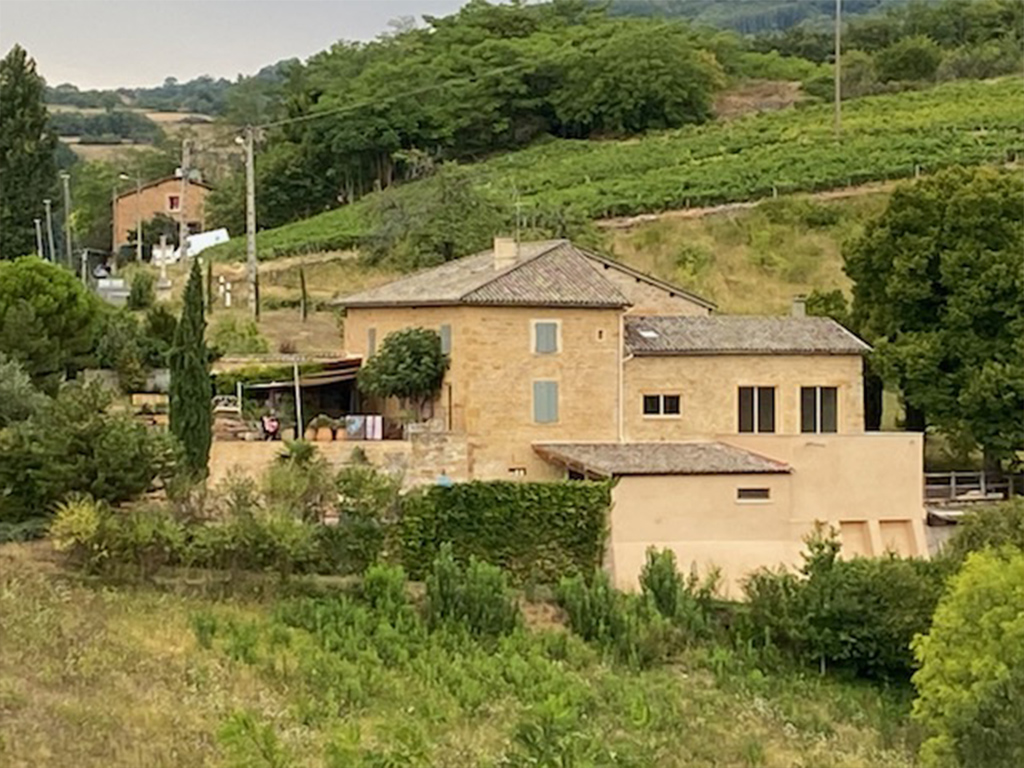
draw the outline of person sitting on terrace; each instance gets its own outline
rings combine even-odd
[[[279,434],[280,424],[275,414],[272,412],[262,416],[262,427],[264,436],[264,440],[276,440],[280,438]]]

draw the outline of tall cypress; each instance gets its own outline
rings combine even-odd
[[[193,259],[190,275],[184,294],[184,304],[181,317],[176,330],[170,360],[170,429],[184,447],[186,466],[196,476],[206,476],[212,436],[212,391],[210,379],[208,351],[205,342],[205,323],[203,299],[203,281],[198,259]]]
[[[36,71],[35,61],[17,43],[0,62],[0,162],[3,168],[3,180],[0,184],[0,258],[12,259],[36,252],[34,218],[43,216],[43,198],[57,198],[55,152],[58,139],[50,127],[49,118],[44,102],[44,80]]]

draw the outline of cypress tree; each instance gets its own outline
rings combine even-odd
[[[50,127],[49,118],[44,102],[44,80],[36,71],[35,61],[17,43],[0,62],[0,161],[3,165],[3,181],[0,185],[0,258],[13,259],[36,251],[33,219],[42,215],[44,198],[56,196],[57,170],[55,160],[57,137]]]
[[[205,322],[203,302],[203,281],[198,259],[193,259],[190,275],[185,291],[182,314],[176,330],[170,360],[170,429],[184,447],[186,467],[197,476],[206,476],[212,435],[211,389],[208,352],[205,342]]]

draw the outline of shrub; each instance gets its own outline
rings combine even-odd
[[[393,620],[399,613],[409,605],[406,593],[406,574],[400,566],[378,565],[369,566],[364,575],[362,582],[362,595],[371,608],[379,612]]]
[[[601,563],[604,551],[611,486],[607,483],[573,482],[557,483],[474,482],[445,487],[436,486],[406,494],[402,499],[400,526],[402,563],[413,578],[422,578],[443,542],[449,542],[456,557],[463,562],[471,556],[505,569],[512,578],[520,581],[539,580],[555,583],[563,575],[589,573]]]
[[[466,568],[455,561],[451,545],[444,544],[434,561],[432,570],[426,581],[425,617],[431,629],[453,624],[463,627],[474,635],[496,636],[510,633],[519,625],[521,618],[519,608],[508,587],[506,577],[501,569],[471,557]]]
[[[684,580],[678,571],[674,553],[667,549],[659,552],[653,547],[648,549],[645,564],[639,579],[642,593],[650,598],[651,602],[660,614],[684,631],[691,637],[700,637],[708,635],[712,628],[715,594],[719,578],[718,571],[713,571],[702,581],[696,573],[692,573]]]
[[[1008,546],[1024,550],[1024,499],[1019,498],[1014,500],[982,509],[971,511],[965,515],[947,544],[943,554],[950,559],[951,567],[957,567],[964,562],[970,553],[988,549],[997,549]]]
[[[312,444],[302,441],[287,441],[285,449],[264,475],[263,490],[269,505],[308,522],[319,521],[333,499],[334,487],[329,465]]]
[[[335,480],[337,512],[339,516],[337,526],[324,528],[320,533],[326,565],[332,572],[347,573],[361,572],[387,554],[392,547],[389,543],[397,518],[400,484],[399,480],[379,471],[367,464],[342,467]]]
[[[666,660],[679,646],[679,634],[658,610],[649,595],[629,595],[615,590],[604,570],[596,570],[589,581],[580,576],[566,577],[560,582],[557,593],[558,604],[565,610],[570,629],[584,639],[601,647],[619,661],[641,668]]]
[[[129,310],[144,310],[153,306],[156,298],[155,291],[155,281],[153,276],[148,270],[139,269],[132,276],[127,304]]]
[[[745,632],[752,643],[776,647],[803,663],[815,663],[823,670],[830,665],[845,668],[860,676],[883,679],[907,679],[914,668],[909,645],[916,634],[926,630],[944,584],[945,567],[928,561],[895,557],[838,559],[840,547],[833,530],[828,536],[819,530],[809,538],[802,579],[784,570],[755,572],[746,582],[747,607]]]
[[[914,705],[914,717],[928,729],[930,736],[922,747],[923,764],[931,768],[982,766],[989,768],[1013,768],[1024,764],[1024,624],[1024,553],[1008,548],[1001,553],[981,552],[969,554],[960,573],[952,579],[951,588],[938,605],[930,631],[914,641],[914,650],[921,667],[912,679],[920,695]]]
[[[126,415],[107,413],[111,396],[97,384],[83,385],[73,383],[66,386],[33,417],[0,433],[0,519],[16,522],[33,516],[48,515],[53,505],[71,493],[88,493],[98,500],[116,503],[137,497],[158,481],[164,481],[174,474],[178,461],[178,448],[171,436],[149,430]]]
[[[222,354],[233,355],[262,354],[269,352],[269,345],[266,339],[260,334],[258,326],[251,320],[238,320],[235,316],[228,315],[218,318],[212,325],[209,332],[209,343]]]
[[[34,387],[30,378],[20,363],[13,359],[8,358],[4,352],[0,351],[0,429],[28,418],[40,410],[46,401],[45,396]]]

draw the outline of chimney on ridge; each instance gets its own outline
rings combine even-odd
[[[792,302],[791,315],[794,317],[802,317],[806,316],[806,295],[795,295]]]
[[[494,270],[499,271],[508,268],[514,265],[518,259],[519,251],[519,245],[515,238],[507,237],[495,237],[493,241],[494,265]]]

